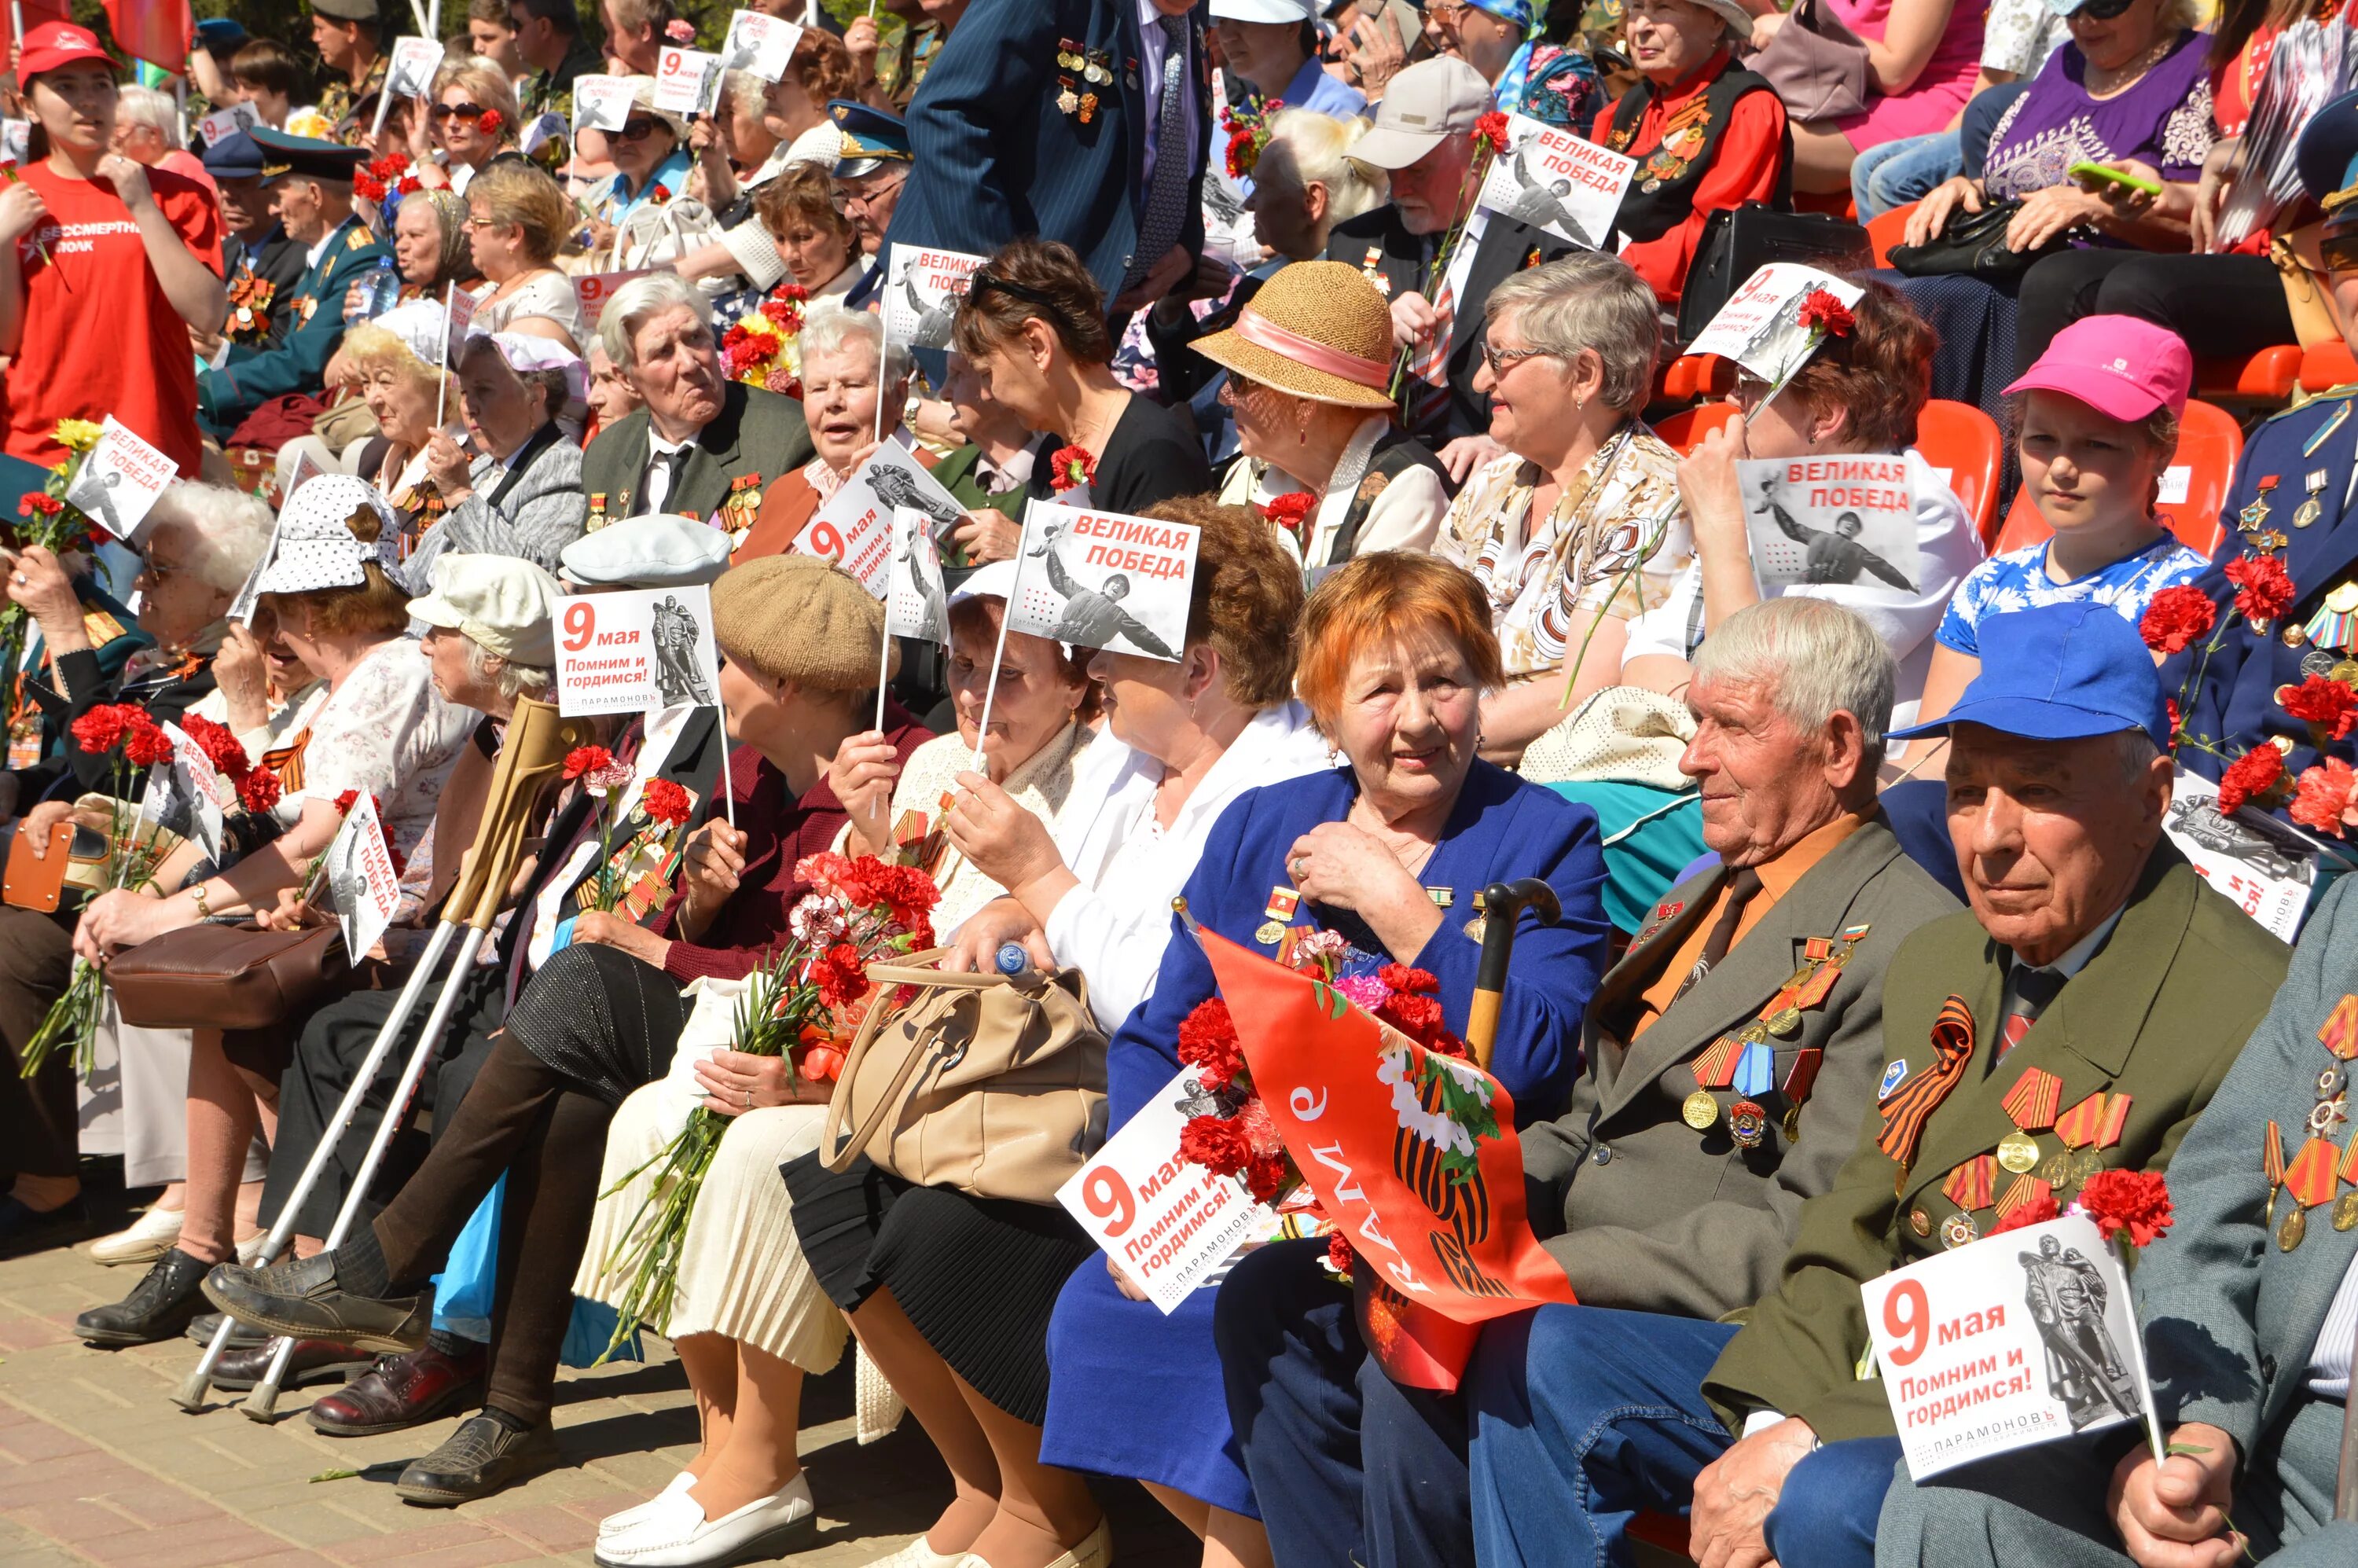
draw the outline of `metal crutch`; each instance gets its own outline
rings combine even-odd
[[[343,1134],[358,1116],[361,1101],[383,1065],[463,921],[447,915],[430,935],[428,943],[301,1173],[257,1260],[264,1267],[276,1260],[288,1245],[302,1201],[319,1181]],[[478,844],[493,844],[494,810],[514,795],[512,754],[525,741],[543,751],[552,743],[542,737],[557,727],[554,709],[545,703],[520,697],[487,794],[482,830],[478,831]],[[203,1410],[213,1369],[226,1349],[234,1325],[225,1316],[196,1366],[173,1396],[176,1404],[193,1414]],[[479,858],[471,848],[445,910],[467,909],[478,882],[473,874]],[[397,1125],[402,1103],[397,1098],[377,1135],[378,1146],[389,1139],[388,1128]],[[422,1061],[430,1051],[437,1033],[429,1028],[413,1049],[413,1058]],[[274,1358],[273,1383],[285,1368],[285,1345]],[[520,849],[524,813],[518,812],[511,842]],[[372,1148],[371,1169],[381,1156],[381,1148]],[[560,735],[556,758],[563,755]]]

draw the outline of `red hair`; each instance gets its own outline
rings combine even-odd
[[[1296,689],[1321,732],[1332,737],[1349,671],[1369,647],[1421,635],[1439,637],[1455,643],[1465,655],[1481,689],[1494,689],[1505,684],[1505,672],[1487,602],[1477,581],[1461,568],[1426,554],[1387,551],[1355,557],[1325,579],[1310,594],[1303,615],[1303,648],[1297,666]]]

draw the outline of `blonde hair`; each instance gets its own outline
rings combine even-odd
[[[556,181],[537,166],[518,158],[503,158],[484,165],[469,182],[464,199],[470,209],[480,200],[490,222],[521,228],[526,253],[536,265],[548,265],[563,243],[572,219],[572,207]]]
[[[462,87],[475,103],[485,109],[498,112],[503,116],[504,138],[512,141],[521,134],[520,111],[514,91],[504,72],[492,61],[481,56],[467,56],[444,64],[437,73],[433,87],[433,99],[436,103],[451,86]]]
[[[1327,193],[1328,222],[1340,222],[1372,210],[1389,200],[1389,182],[1380,170],[1349,158],[1349,150],[1372,126],[1366,117],[1337,118],[1306,109],[1283,108],[1267,121],[1270,135],[1252,173],[1257,184],[1271,184],[1298,193],[1313,182],[1324,186]]]
[[[349,362],[363,372],[387,370],[430,388],[440,386],[442,371],[423,362],[400,336],[373,322],[358,322],[347,330],[342,340],[342,351]]]

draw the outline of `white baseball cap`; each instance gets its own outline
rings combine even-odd
[[[1315,20],[1315,6],[1312,0],[1211,0],[1209,14],[1214,18],[1255,23],[1293,23]]]
[[[1471,132],[1480,115],[1492,109],[1491,87],[1472,66],[1455,57],[1439,57],[1411,65],[1393,78],[1374,113],[1372,128],[1347,149],[1350,159],[1390,171],[1407,168],[1443,144],[1449,136]]]

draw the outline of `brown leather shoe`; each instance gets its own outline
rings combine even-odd
[[[381,1357],[368,1371],[311,1404],[308,1420],[318,1432],[331,1436],[362,1436],[402,1430],[432,1421],[456,1409],[472,1407],[482,1399],[486,1354],[481,1347],[462,1357],[449,1357],[429,1347],[398,1356]]]
[[[288,1390],[330,1378],[339,1379],[367,1369],[371,1358],[343,1342],[316,1339],[297,1339],[281,1385]],[[220,1358],[211,1378],[212,1386],[228,1390],[250,1390],[263,1379],[272,1359],[276,1340],[265,1339],[260,1346],[228,1348]]]

